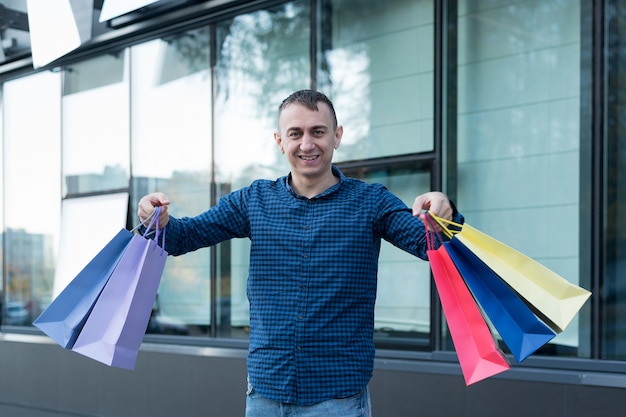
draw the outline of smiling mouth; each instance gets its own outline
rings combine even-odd
[[[316,155],[312,156],[299,156],[299,158],[305,161],[312,161],[316,160],[319,156],[320,155]]]

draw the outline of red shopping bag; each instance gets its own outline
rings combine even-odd
[[[488,326],[483,317],[474,299],[443,245],[435,250],[432,238],[428,229],[426,232],[428,248],[427,253],[439,297],[466,384],[469,385],[510,369],[510,365],[504,355],[498,347]]]

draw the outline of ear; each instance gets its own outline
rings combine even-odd
[[[282,139],[279,132],[275,132],[274,135],[274,139],[282,155],[283,154],[286,153],[285,152],[282,141]]]
[[[335,131],[335,139],[334,148],[337,149],[338,149],[339,146],[343,135],[343,126],[339,125]]]

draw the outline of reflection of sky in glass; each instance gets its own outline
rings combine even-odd
[[[5,83],[3,100],[4,112],[4,152],[11,157],[5,159],[5,213],[6,227],[16,229],[22,228],[31,233],[38,233],[56,236],[58,231],[58,222],[48,220],[60,218],[60,179],[58,175],[49,175],[60,171],[60,97],[61,82],[59,73],[43,72],[35,75]]]
[[[128,117],[126,84],[120,83],[69,95],[63,98],[64,117],[63,131],[64,153],[64,176],[92,174],[103,174],[105,167],[120,167],[127,169],[128,165],[128,125],[125,121]]]
[[[270,119],[260,119],[257,110],[258,105],[252,97],[231,96],[229,100],[221,107],[216,130],[216,136],[221,139],[215,143],[217,160],[216,165],[221,181],[230,182],[252,165],[273,167],[277,162],[278,153],[273,136],[275,129],[275,121]],[[249,172],[243,176],[248,178]]]
[[[211,154],[211,81],[208,65],[201,71],[192,71],[187,68],[173,69],[168,67],[185,66],[185,63],[165,59],[168,55],[167,50],[174,47],[161,40],[157,40],[132,48],[132,58],[135,63],[131,76],[132,82],[132,117],[133,175],[138,177],[165,178],[171,177],[174,171],[206,171],[210,168]],[[183,76],[165,76],[172,73]]]
[[[63,113],[63,159],[64,195],[124,188],[128,186],[129,166],[129,85],[127,69],[128,65],[127,52],[115,55],[109,54],[79,63],[68,68],[64,73],[64,94],[62,99]]]
[[[344,135],[340,149],[357,144],[367,138],[370,130],[370,115],[371,111],[370,96],[370,76],[369,71],[370,61],[366,50],[358,47],[333,49],[327,52],[327,59],[330,67],[329,74],[332,85],[332,99],[340,124],[344,126]],[[349,151],[344,158],[349,156]]]
[[[63,200],[62,218],[61,222],[62,238],[60,242],[59,256],[55,271],[53,296],[58,295],[61,291],[83,268],[126,224],[126,210],[128,202],[128,193],[116,194],[74,199],[67,199]]]

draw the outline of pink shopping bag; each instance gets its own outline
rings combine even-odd
[[[488,326],[483,317],[474,299],[443,245],[436,250],[427,230],[427,239],[429,248],[427,253],[436,286],[444,313],[466,384],[470,385],[511,368],[504,355],[498,347]]]

